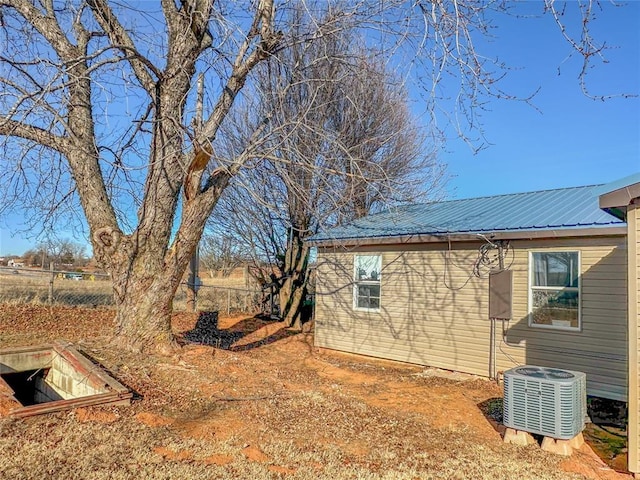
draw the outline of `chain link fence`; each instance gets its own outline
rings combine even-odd
[[[110,277],[105,274],[22,268],[0,267],[0,303],[48,305],[66,305],[86,307],[114,307],[113,295]],[[214,286],[203,285],[198,288],[196,305],[198,311],[216,311],[227,314],[240,313],[256,313],[261,311],[263,298],[262,290],[252,287],[218,285]],[[178,287],[173,305],[175,311],[187,311],[187,284],[183,283]]]
[[[110,306],[114,305],[110,277],[103,274],[49,270],[42,270],[19,268],[0,268],[0,303],[46,304],[53,305],[59,304],[89,307]]]
[[[258,289],[235,286],[224,286],[218,285],[214,286],[204,285],[200,285],[197,292],[196,308],[200,311],[216,311],[227,314],[240,313],[255,313],[261,311],[262,299],[262,291]],[[174,298],[173,306],[174,310],[185,311],[187,307],[188,288],[186,283],[182,283],[178,289]]]

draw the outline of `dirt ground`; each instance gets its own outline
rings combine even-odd
[[[630,479],[608,467],[586,446],[568,459],[541,451],[537,446],[521,447],[503,444],[498,425],[484,414],[492,399],[501,398],[501,390],[493,382],[473,377],[316,349],[311,332],[289,333],[282,324],[245,317],[220,318],[181,313],[174,317],[173,327],[184,346],[172,357],[141,356],[107,346],[113,313],[107,310],[0,305],[0,347],[31,345],[62,338],[75,342],[77,347],[136,393],[132,406],[84,408],[20,420],[0,417],[0,479],[239,479],[243,478],[332,479]],[[209,345],[190,343],[199,338]]]

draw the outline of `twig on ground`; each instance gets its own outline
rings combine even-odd
[[[229,396],[221,397],[215,395],[211,397],[218,401],[233,402],[249,401],[270,400],[276,398],[282,398],[281,395],[257,396],[235,397],[227,397]]]

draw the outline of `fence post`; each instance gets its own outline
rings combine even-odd
[[[55,275],[54,270],[54,266],[53,262],[50,262],[50,276],[49,285],[48,298],[48,302],[50,305],[53,304],[54,288],[54,279]]]
[[[230,306],[231,298],[231,290],[229,289],[227,289],[227,315],[230,315],[230,310],[231,310]]]
[[[198,247],[197,247],[192,255],[189,266],[189,273],[187,285],[187,291],[186,310],[190,312],[196,312],[197,308],[197,297],[199,274],[199,270]]]

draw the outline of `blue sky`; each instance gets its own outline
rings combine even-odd
[[[560,32],[550,18],[513,18],[509,20],[501,17],[493,50],[510,65],[523,68],[510,72],[503,86],[509,91],[522,96],[541,88],[533,101],[540,112],[523,103],[510,101],[492,102],[483,122],[487,138],[493,145],[475,155],[467,144],[458,140],[449,142],[441,158],[448,166],[452,177],[447,189],[451,198],[462,198],[594,184],[609,182],[640,171],[640,98],[613,98],[604,102],[587,98],[581,92],[578,77],[581,64],[578,58],[564,62],[572,47],[561,38]],[[618,9],[605,0],[604,10],[592,24],[592,32],[597,39],[605,40],[610,49],[604,52],[609,64],[596,63],[587,76],[587,84],[593,94],[640,93],[640,2],[632,1]],[[528,2],[518,7],[518,14],[541,13],[540,2]]]
[[[517,12],[526,18],[499,17],[492,43],[479,46],[481,52],[498,57],[514,68],[503,83],[502,88],[516,95],[525,96],[540,88],[533,102],[539,110],[520,102],[496,100],[490,103],[482,121],[489,147],[475,154],[469,146],[460,140],[450,139],[439,157],[447,166],[451,178],[446,188],[449,198],[463,198],[610,182],[640,171],[640,98],[613,98],[604,102],[590,99],[582,94],[579,83],[580,58],[565,61],[571,50],[550,17],[539,18],[527,16],[541,13],[541,2],[518,3]],[[593,35],[611,47],[604,54],[609,63],[603,64],[596,62],[587,77],[587,85],[594,94],[640,94],[640,1],[632,1],[619,9],[605,0],[602,4],[604,10],[591,25]],[[0,219],[0,255],[20,254],[36,242],[12,233],[20,227],[20,217],[8,216]]]

